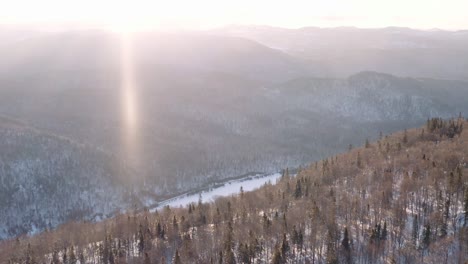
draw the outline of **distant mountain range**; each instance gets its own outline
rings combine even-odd
[[[242,37],[254,40],[265,45],[282,51],[307,61],[310,70],[314,72],[319,77],[327,76],[332,77],[345,77],[361,71],[375,71],[404,76],[449,79],[468,80],[468,30],[455,31],[433,30],[428,31],[397,27],[369,29],[362,29],[351,27],[326,28],[308,27],[296,29],[288,29],[263,26],[230,26],[209,32],[213,34]]]

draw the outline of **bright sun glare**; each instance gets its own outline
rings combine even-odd
[[[256,0],[239,0],[235,1],[221,0],[204,0],[192,1],[174,0],[170,1],[156,0],[136,0],[132,1],[114,0],[83,0],[79,1],[47,0],[38,1],[28,0],[16,0],[3,2],[0,11],[0,24],[61,24],[77,26],[98,26],[121,32],[129,32],[139,30],[164,29],[198,29],[216,27],[231,24],[258,24],[285,27],[319,26],[323,27],[344,26],[373,27],[398,26],[405,26],[417,28],[436,28],[455,29],[468,28],[468,21],[465,14],[468,9],[468,0],[397,0],[393,1],[365,0],[321,0],[317,1],[305,0],[278,1]]]

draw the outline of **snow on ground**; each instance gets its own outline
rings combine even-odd
[[[269,175],[259,175],[251,177],[229,181],[225,183],[221,186],[193,194],[186,194],[169,199],[159,203],[157,207],[152,210],[157,210],[162,208],[166,206],[175,207],[183,207],[188,205],[191,203],[196,203],[200,200],[200,195],[203,202],[211,202],[218,197],[223,196],[228,196],[238,194],[240,191],[241,186],[244,191],[252,191],[259,188],[267,183],[275,183],[281,177],[281,173],[276,173]]]

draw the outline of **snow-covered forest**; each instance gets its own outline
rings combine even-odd
[[[8,263],[232,263],[464,263],[468,258],[468,166],[466,160],[468,153],[468,131],[463,129],[468,122],[461,118],[452,120],[432,119],[423,127],[398,132],[388,136],[381,134],[377,140],[367,140],[361,148],[350,147],[347,151],[310,164],[300,169],[294,178],[286,168],[276,184],[267,184],[254,192],[241,191],[238,195],[216,199],[213,203],[195,202],[184,208],[165,207],[155,212],[141,211],[120,215],[100,223],[73,222],[33,237],[24,237],[0,242],[0,258]]]

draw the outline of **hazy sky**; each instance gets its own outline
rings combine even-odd
[[[232,24],[256,24],[295,28],[305,26],[316,26],[325,27],[346,26],[369,27],[402,26],[427,29],[433,28],[454,29],[468,29],[468,0],[391,0],[387,1],[371,0],[290,0],[286,1],[264,0],[192,0],[188,1],[174,0],[136,0],[130,1],[108,0],[3,0],[0,9],[0,24],[48,24],[87,25],[108,27],[117,30],[122,30],[179,28],[192,29],[209,28]]]

